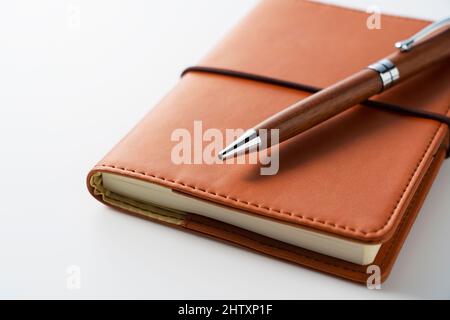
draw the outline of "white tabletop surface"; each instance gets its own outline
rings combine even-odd
[[[450,229],[450,161],[446,161],[401,252],[390,277],[380,290],[369,290],[362,286],[238,248],[119,213],[100,204],[89,195],[85,186],[85,177],[89,169],[178,81],[179,73],[184,67],[195,64],[257,1],[253,0],[164,0],[157,1],[77,0],[1,1],[0,8],[0,159],[2,170],[0,190],[0,298],[180,298],[252,298],[257,299],[344,298],[380,299],[399,298],[450,298],[450,257],[448,233]],[[409,1],[340,1],[333,2],[365,9],[376,4],[383,12],[436,20],[450,13],[449,0]],[[80,287],[74,289],[67,286],[69,266],[79,267]]]

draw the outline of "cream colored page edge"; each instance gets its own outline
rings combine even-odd
[[[108,173],[102,173],[103,183],[104,188],[115,193],[140,201],[171,209],[198,214],[210,218],[230,224],[268,237],[316,252],[361,265],[367,265],[373,262],[380,248],[380,244],[369,245],[328,235],[323,233],[309,230],[305,228],[294,226],[269,219],[249,214],[245,212],[218,205],[207,201],[185,196],[170,189],[149,182]]]

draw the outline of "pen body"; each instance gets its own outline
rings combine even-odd
[[[375,95],[385,89],[380,73],[368,68],[360,71],[355,74],[292,105],[258,124],[254,129],[279,129],[279,142],[286,140],[311,128],[318,124]],[[395,83],[398,83],[407,79],[437,62],[450,58],[450,28],[427,40],[417,44],[410,52],[397,52],[387,57],[397,69],[399,76]],[[269,140],[268,146],[272,145]]]
[[[262,122],[254,128],[255,130],[264,129],[279,129],[279,140],[280,142],[288,139],[344,111],[350,107],[380,92],[382,88],[382,84],[376,71],[368,69],[364,69],[357,73],[292,105]],[[271,145],[270,140],[268,145]]]

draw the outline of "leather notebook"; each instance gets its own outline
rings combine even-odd
[[[359,105],[280,145],[278,173],[271,175],[261,175],[259,164],[175,163],[171,157],[175,143],[172,138],[173,132],[181,128],[195,136],[194,127],[201,121],[202,129],[215,128],[222,132],[229,128],[248,128],[300,99],[307,97],[310,93],[259,82],[192,70],[184,75],[177,84],[88,174],[87,183],[90,193],[101,202],[128,213],[171,226],[221,240],[301,265],[358,282],[367,282],[369,264],[380,267],[382,282],[386,279],[445,156],[448,145],[448,127],[438,121],[408,116]],[[352,74],[394,51],[393,45],[396,41],[407,38],[427,25],[428,21],[385,15],[381,16],[381,29],[368,29],[366,22],[369,14],[360,11],[307,1],[279,0],[263,0],[198,64],[202,66],[246,72],[323,88]],[[388,91],[373,97],[374,100],[448,115],[450,102],[450,62],[445,61]]]

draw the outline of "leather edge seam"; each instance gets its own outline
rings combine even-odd
[[[155,175],[147,172],[135,170],[110,164],[99,164],[95,167],[100,167],[110,168],[125,172],[130,172],[139,175],[166,182],[199,192],[204,193],[229,200],[238,203],[259,208],[268,212],[272,211],[281,214],[290,216],[295,220],[305,220],[327,226],[333,229],[341,229],[353,234],[362,234],[366,238],[370,238],[370,235],[375,235],[386,229],[393,218],[398,215],[398,209],[418,171],[430,150],[434,140],[442,127],[446,125],[440,124],[427,144],[426,148],[416,166],[400,196],[386,222],[379,228],[375,230],[366,231],[347,226],[337,225],[336,223],[319,220],[316,218],[305,217],[305,216],[280,209],[272,208],[266,205],[254,203],[211,191],[206,190],[193,185],[160,176]],[[446,113],[450,112],[450,107],[449,107]]]

